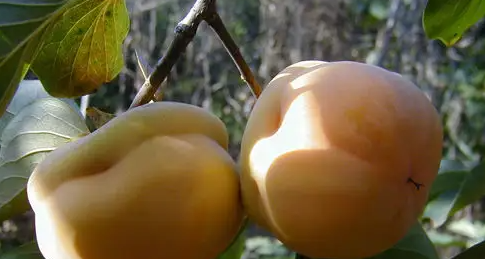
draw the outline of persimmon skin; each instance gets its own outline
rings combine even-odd
[[[218,118],[199,107],[181,103],[156,102],[133,109],[118,116],[93,133],[60,147],[52,152],[38,165],[28,181],[28,198],[35,213],[36,231],[39,248],[46,259],[131,259],[136,258],[153,259],[170,258],[193,259],[213,259],[227,247],[236,236],[243,220],[243,211],[239,193],[239,181],[236,164],[227,152],[228,138],[225,126]]]
[[[241,183],[243,202],[250,219],[270,231],[289,248],[312,258],[357,259],[373,256],[395,245],[416,222],[425,205],[430,187],[437,174],[441,158],[443,133],[440,117],[430,101],[413,83],[400,75],[372,65],[347,61],[334,62],[312,61],[303,61],[284,68],[267,86],[256,103],[250,116],[243,136],[239,163],[241,170]]]

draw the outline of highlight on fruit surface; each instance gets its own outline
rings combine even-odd
[[[285,68],[269,83],[256,103],[249,118],[243,137],[240,157],[242,196],[249,218],[270,231],[289,248],[312,258],[357,259],[373,256],[395,245],[415,223],[426,203],[429,189],[437,174],[442,153],[442,127],[439,115],[428,98],[411,81],[396,73],[368,64],[346,61],[337,62],[303,61]]]
[[[27,190],[29,200],[34,211],[38,246],[46,259],[131,259],[135,258],[152,259],[169,258],[192,259],[214,259],[227,247],[236,236],[243,220],[243,212],[239,194],[239,181],[235,163],[227,153],[228,137],[224,124],[214,115],[198,107],[188,104],[168,102],[157,102],[135,108],[116,117],[91,134],[58,148],[39,164],[29,179]]]

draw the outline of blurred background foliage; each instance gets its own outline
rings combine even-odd
[[[314,59],[331,61],[350,60],[371,63],[400,73],[414,81],[429,97],[441,114],[445,129],[444,159],[475,163],[480,160],[485,151],[485,46],[485,23],[481,21],[472,27],[454,47],[447,48],[440,42],[426,39],[422,26],[422,16],[427,0],[248,0],[242,1],[218,0],[220,13],[260,83],[265,84],[283,68],[299,60]],[[171,73],[165,91],[165,99],[195,104],[211,110],[226,123],[231,137],[230,154],[237,159],[239,146],[245,123],[254,101],[249,89],[242,80],[232,61],[210,28],[203,24],[199,29],[197,36]],[[127,109],[137,90],[143,84],[143,76],[137,65],[135,51],[153,66],[164,53],[173,36],[173,29],[193,4],[193,0],[127,0],[131,17],[131,31],[124,44],[126,66],[117,78],[89,97],[89,106],[94,106],[106,112],[119,113]],[[448,258],[477,242],[485,239],[485,202],[478,202],[455,216],[455,220],[438,229],[430,229],[428,233],[438,248],[442,258]],[[249,237],[246,242],[244,258],[262,258],[283,259],[291,258],[291,254],[279,242],[252,225],[246,233]],[[5,244],[19,245],[23,237],[32,235],[32,215],[28,213],[12,222],[4,222],[0,235]]]

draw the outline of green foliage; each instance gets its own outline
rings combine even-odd
[[[59,97],[75,97],[90,93],[97,89],[102,83],[112,79],[122,68],[121,44],[128,31],[128,14],[123,0],[101,1],[90,0],[86,1],[82,0],[66,1],[57,0],[17,1],[10,0],[0,3],[0,70],[3,74],[0,78],[0,115],[2,115],[16,91],[18,85],[30,67],[34,70],[50,94]]]
[[[388,8],[390,1],[382,0],[378,0],[376,1],[372,1],[370,2],[369,11],[372,16],[379,20],[387,19],[389,10]]]
[[[436,227],[438,227],[445,223],[446,220],[462,209],[478,200],[485,195],[485,163],[480,163],[469,171],[441,171],[433,185],[431,193],[432,197],[425,210],[423,218],[430,218]]]
[[[25,211],[30,208],[26,196],[25,189],[28,178],[38,163],[42,161],[49,152],[79,136],[87,134],[88,130],[80,113],[74,108],[75,104],[50,97],[39,89],[43,85],[37,84],[37,91],[34,85],[29,84],[19,89],[7,111],[8,111],[1,121],[3,129],[0,136],[0,220],[2,221]]]
[[[15,249],[10,250],[0,256],[0,259],[44,259],[44,258],[40,252],[36,243],[32,242],[33,243],[28,243],[15,248]]]
[[[374,259],[435,259],[439,258],[435,248],[424,230],[420,224],[416,223],[408,232],[406,236],[399,242],[393,248],[389,249],[381,254],[371,258]]]
[[[40,39],[45,30],[46,25],[59,13],[66,1],[60,0],[49,0],[29,1],[29,5],[15,0],[9,0],[0,2],[0,70],[3,74],[0,78],[0,115],[3,114],[11,99],[15,93],[17,86],[25,75],[31,62],[35,56],[37,50],[41,43]]]
[[[244,252],[245,244],[246,240],[245,229],[244,227],[240,232],[237,237],[232,244],[228,247],[226,251],[217,257],[217,259],[240,259]]]
[[[465,1],[449,0],[429,0],[423,15],[423,26],[428,37],[432,39],[438,39],[448,46],[454,45],[462,36],[468,28],[480,20],[485,14],[485,2],[480,0],[469,0]]]
[[[99,88],[102,84],[111,80],[120,72],[124,64],[122,55],[121,44],[128,32],[129,26],[129,19],[124,0],[99,1],[95,0],[78,0],[72,2],[67,10],[60,16],[50,22],[42,38],[43,44],[32,66],[33,71],[37,74],[48,92],[54,97],[77,97],[91,93]]]

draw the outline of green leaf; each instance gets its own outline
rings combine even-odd
[[[451,212],[454,213],[462,209],[472,203],[477,201],[485,195],[485,161],[472,169],[463,183],[460,189],[456,199],[454,202],[454,206]]]
[[[100,110],[95,107],[88,107],[86,110],[86,123],[90,131],[93,132],[98,129],[100,128],[111,120],[116,117],[115,115],[110,113],[104,112]]]
[[[63,14],[51,22],[43,38],[43,44],[37,57],[32,65],[32,69],[39,77],[48,92],[54,97],[77,97],[92,93],[98,89],[103,83],[111,81],[121,70],[124,64],[122,53],[122,43],[129,31],[129,16],[124,0],[74,0]]]
[[[430,39],[438,39],[448,46],[452,46],[461,38],[462,34],[483,17],[485,16],[485,1],[477,0],[468,0],[464,1],[454,0],[429,0],[425,9],[423,17],[423,24],[425,32]]]
[[[457,191],[460,187],[462,183],[468,175],[468,171],[449,171],[438,174],[431,188],[429,195],[428,202],[436,199],[442,194],[449,191]]]
[[[446,159],[442,159],[440,163],[439,173],[444,173],[452,171],[468,171],[472,168],[479,164],[478,163],[474,161],[451,160]]]
[[[237,238],[226,251],[217,257],[217,259],[240,259],[244,253],[246,237],[245,232],[241,232],[238,236]]]
[[[216,258],[219,259],[240,259],[242,256],[244,252],[246,240],[246,229],[248,225],[248,219],[246,218],[238,233],[236,237],[225,251]]]
[[[454,257],[452,258],[455,259],[474,259],[483,258],[485,254],[485,241],[482,242],[473,246]]]
[[[23,108],[38,99],[49,97],[51,97],[45,90],[43,86],[39,80],[22,80],[14,96],[6,110],[3,115],[0,119],[0,134],[11,119]],[[79,107],[74,100],[70,99],[61,99],[72,106],[76,110],[78,110],[80,115]]]
[[[31,243],[24,244],[8,251],[7,252],[0,255],[0,259],[44,259],[38,247],[37,243],[33,242]]]
[[[18,84],[25,75],[33,58],[34,58],[40,45],[40,40],[50,18],[55,16],[63,5],[65,1],[57,0],[5,0],[0,2],[0,69],[1,73],[0,82],[0,115],[3,114],[11,99],[16,91]]]
[[[426,233],[420,223],[416,223],[408,232],[406,236],[396,244],[393,248],[389,249],[378,255],[368,259],[439,259],[439,257],[434,246],[428,237]]]
[[[438,197],[428,203],[423,214],[423,218],[430,218],[434,226],[438,227],[444,224],[448,218],[452,216],[456,213],[470,204],[477,201],[485,195],[485,161],[476,166],[463,177],[459,177],[453,178],[456,180],[460,178],[463,178],[459,185],[456,183],[447,186],[448,190],[439,195]],[[448,188],[453,185],[458,188]]]
[[[441,161],[439,171],[437,177],[433,183],[429,195],[428,202],[429,202],[437,198],[442,194],[448,191],[457,191],[460,187],[463,181],[467,175],[470,169],[478,164],[475,162],[468,162],[453,160],[445,160],[445,159]]]
[[[29,105],[24,107],[8,124],[5,128],[0,138],[1,149],[0,150],[0,220],[4,220],[16,214],[24,212],[27,205],[27,201],[25,193],[25,189],[28,178],[38,163],[42,161],[48,153],[60,146],[78,137],[89,133],[83,119],[78,112],[65,102],[54,98],[43,98],[35,101]]]

